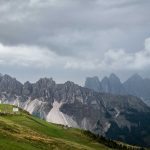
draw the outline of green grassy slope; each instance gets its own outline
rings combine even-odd
[[[62,126],[48,123],[42,120],[28,114],[24,112],[20,109],[20,113],[16,114],[6,114],[0,113],[0,150],[111,150],[113,149],[109,148],[103,144],[102,144],[96,140],[91,139],[91,137],[87,135],[82,131],[78,129],[70,128],[66,128]],[[10,105],[0,105],[0,107],[1,111],[2,110],[4,106],[6,110],[8,106],[8,109],[11,113],[12,106]]]

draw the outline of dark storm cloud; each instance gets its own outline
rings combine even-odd
[[[81,51],[85,52],[92,49],[102,51],[115,46],[120,43],[124,46],[123,42],[129,41],[135,36],[136,36],[139,41],[140,35],[137,37],[138,33],[143,35],[141,37],[147,36],[149,25],[149,17],[150,11],[148,8],[149,1],[145,0],[141,1],[140,0],[126,1],[123,0],[119,1],[87,0],[76,0],[78,1],[64,0],[61,1],[57,0],[33,1],[27,0],[23,1],[19,0],[6,0],[1,2],[2,7],[0,13],[1,17],[0,26],[0,40],[5,44],[11,44],[15,45],[20,44],[25,44],[38,45],[45,46],[53,50],[59,54],[69,55],[77,51]],[[136,45],[133,40],[132,48]],[[109,34],[112,39],[110,40]],[[138,30],[142,30],[142,33],[140,31]]]

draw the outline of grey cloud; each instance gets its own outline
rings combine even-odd
[[[112,0],[114,1],[106,0],[23,0],[1,0],[0,3],[1,6],[0,11],[0,42],[5,46],[13,46],[17,47],[21,45],[25,45],[27,47],[31,47],[35,46],[42,50],[47,48],[50,52],[56,53],[57,59],[61,59],[61,61],[67,58],[69,62],[76,60],[85,60],[91,62],[91,65],[96,60],[102,60],[109,49],[124,49],[125,53],[136,53],[142,49],[144,49],[143,41],[150,36],[150,32],[149,28],[150,24],[149,18],[150,14],[150,8],[149,10],[150,0]],[[83,71],[83,75],[89,73],[88,71]],[[32,52],[32,49],[28,50]],[[61,68],[62,66],[57,67]]]
[[[95,43],[96,40],[102,38],[104,32],[107,34],[115,29],[119,30],[123,33],[122,38],[129,34],[129,42],[130,40],[130,36],[132,37],[134,33],[142,29],[143,30],[148,32],[149,23],[148,19],[150,12],[147,6],[148,1],[142,3],[141,1],[137,1],[136,5],[133,5],[136,2],[134,1],[131,8],[131,1],[116,1],[116,0],[112,2],[108,1],[97,0],[93,1],[89,0],[88,1],[78,0],[75,3],[74,1],[62,0],[61,2],[58,0],[52,1],[34,1],[33,5],[31,5],[31,1],[27,0],[23,1],[19,0],[9,1],[5,2],[3,1],[2,7],[4,5],[8,5],[8,11],[6,6],[5,15],[1,18],[0,29],[0,39],[3,43],[8,44],[29,44],[46,46],[51,49],[61,54],[71,54],[74,49],[78,51],[82,50],[78,47],[83,46],[88,52],[91,48],[99,47],[99,49],[107,49],[104,47],[100,47],[99,43],[108,41],[107,37],[104,36],[102,41],[100,40]],[[112,46],[112,47],[123,41],[119,38],[117,43],[113,44],[113,37],[109,44]],[[56,5],[49,5],[53,2],[57,1]],[[115,35],[118,34],[114,32],[112,36],[116,38]],[[126,5],[123,9],[120,5],[124,5],[125,3]],[[86,39],[86,35],[90,36],[89,39]],[[78,34],[79,39],[75,37]],[[56,6],[60,4],[60,7]],[[138,39],[140,35],[136,38]],[[121,7],[117,7],[118,5]]]

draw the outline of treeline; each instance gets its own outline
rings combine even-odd
[[[98,135],[91,133],[93,132],[87,131],[82,130],[82,133],[87,136],[92,140],[96,141],[105,145],[110,148],[116,149],[119,150],[145,150],[147,149],[138,147],[130,146],[124,144],[120,144],[115,141],[114,141],[110,139],[106,139],[105,137]]]

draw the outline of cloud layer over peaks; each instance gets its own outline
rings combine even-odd
[[[86,76],[93,75],[97,75],[102,76],[108,73],[114,72],[119,74],[122,78],[136,72],[140,73],[144,76],[150,76],[150,72],[148,71],[149,61],[149,42],[150,32],[149,28],[150,24],[149,18],[150,14],[150,0],[112,0],[114,1],[106,0],[22,0],[0,0],[0,6],[0,64],[2,73],[9,73],[15,76],[19,76],[21,78],[22,70],[27,69],[28,75],[29,77],[34,78],[34,74],[33,69],[36,73],[36,75],[40,77],[42,68],[42,75],[51,76],[53,75],[58,80],[62,81],[66,78],[80,83]]]

